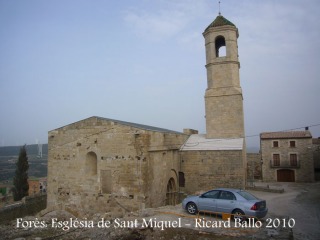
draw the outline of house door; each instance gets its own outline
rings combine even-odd
[[[294,170],[286,169],[279,169],[281,170],[277,170],[277,181],[280,182],[295,182],[295,174]]]

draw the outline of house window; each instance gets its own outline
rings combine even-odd
[[[296,142],[294,141],[290,141],[289,143],[290,147],[294,148],[295,146],[296,148]]]
[[[273,154],[273,166],[280,166],[280,154]]]
[[[297,158],[297,154],[290,154],[290,166],[297,166],[298,164]]]
[[[279,147],[279,141],[273,141],[273,147],[275,148]]]

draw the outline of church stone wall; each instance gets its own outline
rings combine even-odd
[[[178,172],[178,148],[185,140],[188,135],[181,134],[157,132],[140,129],[93,117],[49,132],[48,181],[48,209],[64,209],[76,215],[82,216],[102,212],[117,215],[151,206],[159,206],[166,202],[166,196],[167,184],[173,172]]]
[[[205,105],[206,111],[207,133],[207,138],[240,138],[244,137],[244,126],[243,109],[241,89],[231,88],[226,89],[219,89],[213,93],[212,89],[206,91],[206,100]],[[220,96],[216,96],[213,94],[220,94]],[[225,110],[228,109],[228,111]]]
[[[148,176],[148,188],[147,192],[149,193],[148,198],[148,207],[157,207],[167,205],[169,204],[168,200],[167,191],[167,187],[169,179],[174,178],[175,188],[170,190],[172,191],[176,200],[175,203],[178,203],[177,198],[179,187],[178,181],[179,163],[180,158],[179,157],[179,153],[177,150],[165,151],[150,152],[149,170],[150,169]]]
[[[182,165],[181,169],[185,176],[185,187],[184,191],[188,194],[193,194],[198,192],[202,192],[219,187],[238,188],[244,189],[245,185],[245,173],[243,151],[239,150],[233,150],[231,151],[183,151],[181,154]]]

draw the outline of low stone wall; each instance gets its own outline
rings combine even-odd
[[[0,209],[0,223],[5,223],[14,220],[14,219],[30,215],[33,215],[37,213],[46,208],[47,202],[47,195],[45,194],[41,194],[43,195],[29,197],[25,197],[20,201],[4,207]]]
[[[284,191],[284,189],[283,188],[279,189],[271,188],[269,186],[265,187],[261,186],[248,186],[247,185],[246,190],[261,191],[266,192],[279,193],[283,193]]]

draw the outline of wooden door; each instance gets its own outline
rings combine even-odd
[[[277,181],[280,182],[295,182],[295,174],[294,170],[286,169],[279,169],[281,170],[277,170]]]

